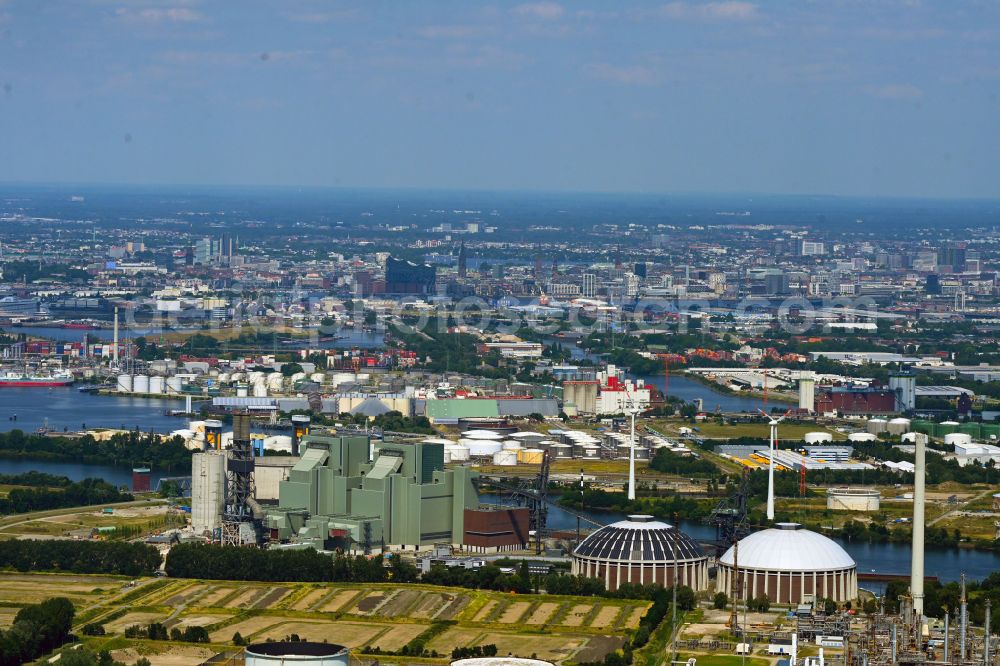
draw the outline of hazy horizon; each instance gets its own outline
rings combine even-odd
[[[593,1],[472,4],[441,0],[417,4],[306,0],[229,4],[184,0],[0,0],[0,181],[114,184],[306,187],[561,193],[746,194],[951,199],[1000,198],[1000,131],[1000,4],[965,0],[948,3],[895,0],[820,3],[672,0],[635,2],[621,8]]]

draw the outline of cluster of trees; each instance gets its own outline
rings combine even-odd
[[[79,482],[64,484],[60,482],[57,488],[44,487],[48,484],[37,484],[43,487],[16,487],[10,490],[6,498],[0,498],[0,514],[10,514],[70,507],[129,501],[135,499],[130,493],[124,492],[101,479],[88,478]],[[16,481],[4,481],[0,478],[0,483],[8,483],[19,486]],[[56,479],[70,481],[65,477],[53,477]]]
[[[57,571],[88,574],[95,573],[132,576],[151,575],[159,566],[162,559],[157,549],[146,544],[90,541],[83,542],[60,540],[37,541],[33,540],[0,540],[0,568],[10,568],[21,572],[34,571]]]
[[[665,473],[675,474],[687,476],[714,476],[719,474],[719,469],[711,462],[705,458],[679,455],[666,449],[659,449],[649,463],[650,468]]]
[[[69,641],[74,613],[74,607],[68,599],[59,597],[21,608],[18,612],[11,627],[6,630],[0,630],[0,666],[16,666],[33,661]]]
[[[476,646],[466,647],[457,647],[453,649],[451,656],[453,660],[472,658],[493,657],[497,655],[497,647],[494,643]]]
[[[61,281],[85,282],[90,280],[90,276],[86,270],[59,263],[45,264],[33,261],[14,261],[4,263],[3,277],[5,282],[33,282],[40,279],[57,278]]]
[[[625,493],[613,493],[595,488],[584,488],[582,500],[579,492],[566,493],[558,499],[561,505],[576,509],[599,510],[646,514],[669,519],[675,516],[682,519],[699,520],[710,514],[716,502],[712,500],[696,499],[676,494],[653,497],[638,497],[630,502]]]
[[[884,523],[875,522],[869,523],[863,523],[859,521],[849,520],[844,525],[839,532],[840,536],[850,540],[866,540],[872,542],[886,541],[906,543],[912,541],[912,527],[904,527],[893,529],[888,528]],[[962,538],[959,529],[949,530],[941,527],[925,526],[925,544],[929,546],[944,547],[957,547]]]
[[[478,340],[472,335],[465,333],[449,333],[440,326],[429,325],[422,328],[420,332],[410,332],[396,326],[391,327],[392,336],[410,351],[416,352],[418,358],[422,360],[422,367],[434,372],[455,372],[495,378],[510,378],[510,372],[506,369],[497,367],[499,356],[489,359],[480,356],[476,348]]]
[[[126,628],[124,634],[126,638],[134,638],[154,640],[163,640],[180,641],[194,643],[210,643],[207,628],[199,626],[188,626],[183,631],[178,627],[173,627],[169,632],[162,623],[155,622],[147,625],[133,625]]]
[[[0,433],[0,453],[3,457],[56,460],[66,460],[90,464],[103,464],[121,467],[131,467],[150,464],[157,469],[165,471],[190,470],[192,452],[185,447],[182,437],[175,437],[162,442],[158,436],[138,431],[118,433],[107,440],[98,441],[88,434],[80,438],[52,437],[25,434],[22,430],[13,430],[5,433]]]
[[[332,557],[310,549],[294,550],[269,550],[192,543],[175,545],[168,554],[165,567],[171,577],[286,582],[385,582],[390,580],[401,583],[412,582],[417,579],[417,570],[413,565],[392,557],[387,567],[381,559],[369,559],[363,556],[350,557],[340,554]]]
[[[746,606],[749,611],[754,612],[767,612],[770,608],[771,603],[769,599],[765,594],[759,597],[752,597],[746,601]]]

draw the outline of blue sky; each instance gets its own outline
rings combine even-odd
[[[647,3],[567,2],[261,2],[0,0],[0,181],[55,181],[664,192],[753,192],[966,197],[1000,197],[1000,3],[990,0],[671,1]]]

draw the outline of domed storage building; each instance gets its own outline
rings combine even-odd
[[[647,515],[631,515],[628,519],[605,526],[591,533],[575,549],[572,556],[572,574],[602,579],[607,589],[612,592],[624,583],[673,585],[676,562],[677,581],[699,592],[708,588],[708,559],[696,542],[676,528]]]
[[[810,599],[831,598],[838,602],[854,600],[858,593],[856,563],[840,545],[823,535],[804,529],[797,523],[777,523],[775,527],[750,534],[738,543],[738,555],[734,545],[719,559],[718,589],[732,598],[734,594],[735,571],[734,564],[738,567],[739,576],[743,583],[744,594],[754,597],[766,596],[774,604],[794,604],[807,603]]]

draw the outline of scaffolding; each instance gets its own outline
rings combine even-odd
[[[246,413],[233,414],[233,438],[226,469],[226,484],[221,539],[222,545],[256,545],[259,540],[259,527],[254,517],[255,491],[253,450],[250,435],[250,415]]]

